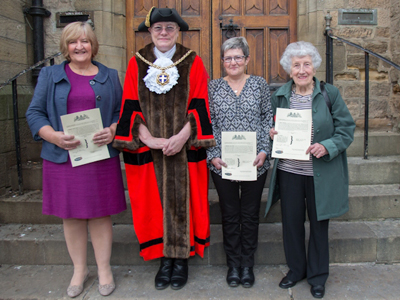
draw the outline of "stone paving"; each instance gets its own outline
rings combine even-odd
[[[256,283],[252,288],[247,289],[242,287],[232,288],[228,287],[225,280],[227,268],[223,266],[190,266],[189,280],[187,285],[181,290],[175,291],[170,288],[162,291],[154,290],[154,277],[158,267],[151,264],[147,266],[114,266],[113,271],[117,287],[115,291],[106,299],[172,299],[253,299],[276,300],[294,300],[315,299],[311,296],[309,284],[304,280],[291,289],[285,290],[279,288],[278,283],[287,271],[286,265],[259,265],[255,267]],[[369,264],[336,264],[330,266],[330,276],[326,285],[326,293],[324,299],[329,300],[333,299],[374,300],[387,299],[391,300],[400,299],[400,289],[399,284],[400,264]],[[0,299],[70,299],[65,293],[72,273],[72,266],[49,265],[45,266],[3,265],[0,268]],[[75,299],[104,299],[97,291],[97,284],[96,267],[90,267],[91,274],[89,279],[86,283],[84,292]]]

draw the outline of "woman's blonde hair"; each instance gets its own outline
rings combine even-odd
[[[63,29],[60,40],[60,50],[64,57],[69,61],[70,61],[68,50],[68,46],[71,41],[79,38],[83,33],[89,41],[91,45],[92,55],[92,59],[97,55],[99,46],[97,38],[91,26],[88,22],[74,22],[69,24]]]

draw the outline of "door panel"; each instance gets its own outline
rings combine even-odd
[[[287,81],[289,77],[280,66],[279,60],[286,46],[291,42],[296,41],[297,31],[296,25],[297,11],[296,0],[212,0],[212,15],[213,65],[213,77],[218,78],[225,75],[221,61],[220,47],[226,39],[227,31],[229,31],[228,37],[234,36],[245,36],[249,44],[251,58],[248,67],[247,73],[264,77],[267,81],[274,89],[280,86]]]
[[[210,16],[209,1],[189,0],[161,0],[157,1],[153,0],[126,0],[127,20],[127,62],[140,49],[144,47],[146,44],[151,43],[150,33],[137,31],[139,24],[144,21],[147,14],[152,6],[175,8],[182,17],[189,25],[189,31],[181,32],[177,42],[193,50],[202,57],[204,63],[207,70],[210,70],[211,57],[210,48]]]
[[[144,19],[152,6],[175,8],[189,25],[189,31],[180,33],[178,42],[195,51],[200,55],[208,72],[212,79],[224,76],[223,66],[221,60],[220,48],[222,44],[228,37],[237,36],[245,36],[249,44],[251,59],[249,63],[247,73],[261,76],[265,78],[272,88],[278,87],[288,80],[288,76],[279,64],[279,60],[286,46],[290,43],[296,41],[297,35],[297,0],[156,0],[126,0],[127,21],[127,57],[128,61],[140,48],[151,42],[150,34],[146,32],[138,32],[137,28]]]

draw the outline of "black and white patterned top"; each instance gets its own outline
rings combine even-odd
[[[257,138],[257,154],[261,151],[266,151],[267,157],[263,166],[258,168],[257,177],[266,172],[270,166],[269,162],[271,150],[271,146],[269,136],[269,131],[272,126],[272,121],[271,98],[268,84],[263,77],[251,75],[246,81],[240,95],[237,96],[227,82],[222,78],[211,81],[208,86],[210,112],[214,137],[216,141],[216,146],[207,149],[207,160],[210,170],[221,176],[221,170],[217,170],[211,162],[214,157],[221,157],[221,132],[226,131],[252,131],[256,132]]]
[[[299,175],[313,176],[312,156],[310,152],[308,161],[295,160],[289,159],[280,159],[277,168],[281,170]],[[309,95],[303,96],[295,93],[295,90],[292,90],[290,101],[290,109],[295,109],[299,110],[312,109],[312,96],[311,98],[312,93]],[[311,140],[311,144],[313,143],[314,131],[312,125]]]

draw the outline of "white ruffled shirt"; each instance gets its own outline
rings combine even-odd
[[[172,87],[178,83],[179,75],[178,71],[176,66],[167,69],[163,71],[169,75],[169,81],[167,84],[163,85],[158,84],[158,76],[162,71],[153,67],[149,66],[147,71],[147,75],[143,79],[147,88],[152,92],[159,94],[164,94],[173,88]],[[176,45],[168,51],[164,53],[160,51],[154,46],[154,53],[157,58],[153,63],[153,64],[161,67],[165,67],[169,66],[173,64],[172,58],[175,53],[176,49]]]

